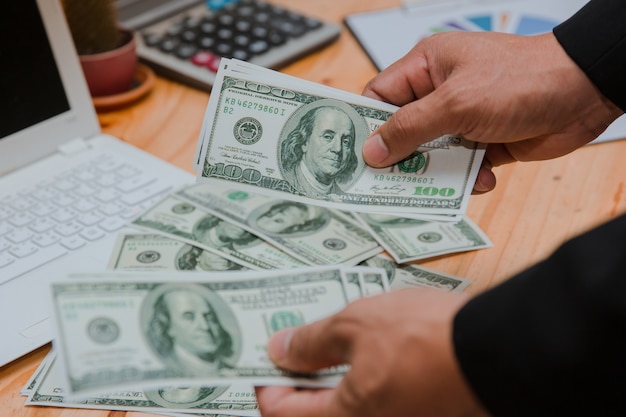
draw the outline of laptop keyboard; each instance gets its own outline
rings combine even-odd
[[[234,58],[269,67],[277,67],[297,58],[336,39],[340,30],[338,26],[277,6],[254,0],[240,0],[229,4],[218,10],[210,10],[204,5],[192,9],[182,15],[161,23],[141,29],[138,51],[141,58],[165,74],[201,88],[210,88],[215,78],[221,57]]]
[[[46,179],[31,187],[0,198],[0,284],[6,282],[57,258],[97,241],[120,229],[150,206],[170,188],[158,182],[155,177],[147,175],[139,169],[111,156],[100,157],[96,160],[85,163],[53,178]]]

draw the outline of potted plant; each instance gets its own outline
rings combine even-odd
[[[66,17],[91,95],[95,97],[115,95],[130,90],[137,68],[137,59],[134,36],[133,32],[119,27],[117,19],[117,12],[114,0],[62,0]]]

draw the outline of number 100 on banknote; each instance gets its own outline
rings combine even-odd
[[[345,210],[405,214],[427,214],[456,215],[464,213],[484,152],[484,146],[453,135],[445,135],[419,147],[409,156],[395,165],[381,169],[370,168],[362,159],[362,147],[367,137],[393,114],[397,107],[364,97],[292,77],[237,61],[224,60],[208,104],[200,141],[198,163],[198,181],[225,181],[238,184],[253,191],[283,198]]]

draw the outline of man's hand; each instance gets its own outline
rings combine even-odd
[[[334,316],[306,326],[281,331],[271,338],[268,348],[270,357],[279,367],[295,371],[312,371],[340,364],[350,364],[351,368],[337,387],[332,389],[299,389],[283,387],[257,387],[257,398],[263,417],[317,417],[321,416],[344,417],[393,417],[409,415],[440,417],[465,417],[485,415],[465,382],[456,362],[452,344],[452,320],[457,311],[466,301],[465,295],[429,289],[405,289],[356,301]]]
[[[366,141],[363,150],[364,160],[373,167],[388,166],[408,156],[417,146],[445,134],[457,134],[474,141],[488,143],[487,154],[474,188],[475,192],[484,192],[495,188],[495,178],[490,168],[510,162],[551,159],[569,153],[596,138],[623,112],[600,93],[577,65],[569,58],[552,33],[530,37],[497,33],[467,33],[449,32],[434,35],[420,42],[405,56],[370,81],[364,90],[364,95],[397,105],[402,106],[387,122]]]

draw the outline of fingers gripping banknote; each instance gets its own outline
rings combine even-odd
[[[365,212],[412,213],[455,215],[464,214],[484,152],[484,146],[453,135],[443,136],[418,148],[406,159],[388,168],[374,169],[365,165],[361,154],[365,139],[398,109],[394,106],[295,78],[238,61],[224,59],[207,108],[198,159],[199,181],[224,181],[238,184],[264,194],[341,209]]]

